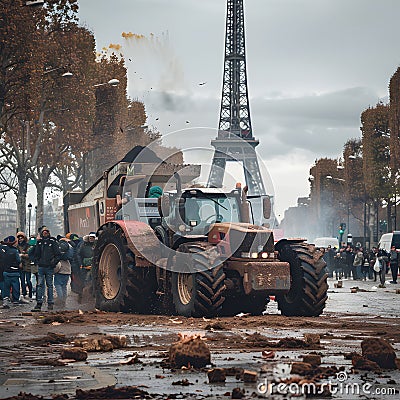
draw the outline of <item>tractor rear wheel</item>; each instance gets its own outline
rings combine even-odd
[[[123,229],[117,225],[110,223],[103,227],[99,232],[98,239],[94,252],[92,272],[93,278],[93,285],[96,302],[96,307],[104,311],[146,313],[150,313],[153,302],[151,300],[153,294],[153,288],[155,280],[153,270],[148,268],[135,268],[135,262],[133,253],[129,250]]]
[[[289,262],[291,275],[291,287],[289,292],[284,295],[277,295],[276,298],[281,313],[286,316],[319,316],[323,311],[327,298],[328,285],[327,280],[328,274],[326,270],[326,264],[322,257],[322,253],[314,246],[306,243],[296,243],[284,242],[276,246],[279,253],[279,260]]]
[[[224,282],[225,278],[225,274],[223,270],[223,264],[219,258],[216,249],[203,243],[199,244],[193,243],[188,243],[180,246],[178,251],[189,253],[193,270],[198,272],[191,273],[175,272],[172,273],[172,295],[176,313],[188,317],[212,317],[218,314],[225,299],[224,294],[226,288]]]

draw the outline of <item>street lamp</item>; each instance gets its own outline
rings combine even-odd
[[[348,233],[350,232],[350,208],[349,201],[346,201],[347,205],[347,226],[348,236],[352,234]],[[326,178],[326,179],[334,181],[337,181],[343,184],[343,182],[346,182],[346,180],[341,178],[332,177],[331,175],[327,175]],[[342,229],[343,226],[346,227],[346,224],[341,223],[339,232],[342,238],[345,229],[346,228]],[[343,186],[342,187],[342,193],[345,194]]]
[[[97,84],[95,84],[94,87],[98,87],[106,85],[114,86],[114,87],[118,85],[119,85],[120,81],[118,79],[114,78],[112,80],[111,78],[108,82]]]
[[[32,205],[30,202],[27,207],[28,207],[28,234],[30,238],[31,232],[31,217]]]
[[[26,6],[34,7],[37,6],[43,6],[44,4],[44,0],[27,0],[25,3]]]

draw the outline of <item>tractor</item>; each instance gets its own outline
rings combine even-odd
[[[327,274],[322,254],[317,248],[301,239],[284,239],[274,243],[273,231],[265,226],[254,224],[253,209],[247,195],[247,188],[238,184],[229,192],[218,188],[188,187],[182,188],[181,176],[174,172],[176,186],[174,190],[166,190],[158,199],[142,197],[133,199],[115,214],[115,218],[101,225],[98,230],[98,239],[93,260],[92,272],[96,306],[102,310],[141,313],[158,313],[197,317],[231,316],[241,312],[259,315],[263,312],[271,296],[275,296],[281,314],[288,316],[319,316],[323,311],[327,298]],[[269,196],[261,196],[262,212],[265,219],[270,218],[271,204]],[[136,184],[145,175],[131,177]],[[130,184],[127,177],[125,185]]]

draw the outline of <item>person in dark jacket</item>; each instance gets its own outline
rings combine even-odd
[[[69,243],[73,249],[73,256],[71,261],[70,259],[71,267],[71,291],[77,294],[81,294],[83,285],[82,283],[80,271],[80,262],[78,254],[78,251],[83,239],[76,234],[72,233],[68,233],[65,238],[70,239]]]
[[[17,304],[20,302],[20,271],[22,267],[21,260],[18,249],[15,246],[17,242],[16,238],[13,236],[8,236],[3,241],[4,245],[1,249],[2,253],[2,261],[4,272],[3,271],[4,281],[4,285],[3,308],[8,308],[11,306],[9,304],[12,299],[12,303]]]
[[[17,239],[18,241],[17,248],[20,254],[22,264],[22,268],[20,271],[20,275],[22,294],[25,300],[32,299],[33,294],[31,276],[31,268],[29,256],[29,249],[30,247],[28,243],[27,238],[24,232],[20,231],[21,232],[17,232]],[[28,294],[27,287],[29,291],[29,298]]]
[[[56,288],[58,306],[65,309],[67,297],[67,285],[71,272],[71,266],[70,261],[73,257],[73,248],[69,245],[70,240],[61,236],[58,240],[59,246],[61,253],[61,261],[57,265],[54,271],[55,273],[54,282],[55,290]]]
[[[45,285],[47,286],[47,296],[48,310],[53,310],[54,306],[54,269],[59,261],[61,260],[61,254],[58,243],[55,238],[51,237],[49,229],[44,226],[41,230],[40,237],[37,241],[33,256],[35,264],[38,265],[38,282],[36,299],[37,303],[35,307],[32,311],[40,311],[42,307]]]
[[[4,273],[3,259],[5,255],[6,249],[5,244],[4,246],[3,241],[1,241],[0,244],[0,300],[3,300],[4,294],[4,278],[3,271]]]
[[[392,281],[390,281],[390,283],[395,284],[397,284],[397,280],[399,267],[399,252],[397,251],[395,246],[394,245],[391,247],[390,256],[390,266],[392,277]]]
[[[82,302],[83,293],[84,289],[91,283],[91,273],[92,261],[94,250],[96,243],[96,232],[90,232],[89,235],[85,235],[81,244],[78,249],[78,258],[80,262],[80,272],[81,280],[82,284],[81,291],[78,296],[78,302]]]
[[[378,249],[377,254],[376,252],[376,257],[379,262],[379,272],[377,272],[379,276],[380,282],[381,283],[377,286],[384,289],[385,287],[386,265],[386,264],[388,260],[388,256],[385,250],[383,249]]]

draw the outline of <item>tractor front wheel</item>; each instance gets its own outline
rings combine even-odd
[[[328,274],[326,270],[326,264],[322,257],[322,253],[313,245],[305,243],[292,243],[283,241],[276,246],[279,253],[279,260],[290,263],[291,281],[291,287],[289,292],[284,295],[277,295],[276,298],[281,313],[286,316],[319,316],[324,310],[327,298],[328,283],[327,282]]]
[[[189,243],[180,246],[179,251],[190,254],[191,268],[195,272],[191,273],[181,272],[172,272],[172,293],[174,306],[177,314],[189,317],[212,317],[218,314],[225,299],[224,294],[226,288],[224,283],[225,277],[223,269],[223,264],[219,259],[217,251],[211,246],[204,246],[204,244]]]

